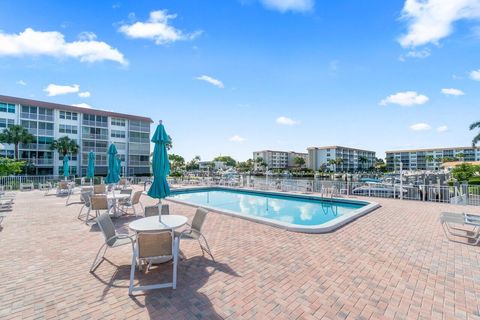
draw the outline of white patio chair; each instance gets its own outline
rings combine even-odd
[[[127,212],[128,209],[132,209],[136,217],[137,215],[137,211],[135,207],[136,205],[140,205],[141,209],[141,211],[144,211],[143,205],[140,201],[141,195],[142,197],[143,192],[140,190],[141,191],[136,191],[131,198],[131,199],[123,204],[123,211],[126,212]]]
[[[137,240],[133,250],[132,262],[131,267],[130,276],[129,295],[132,295],[134,291],[144,291],[171,287],[176,290],[177,273],[178,257],[179,239],[175,237],[173,231],[161,231],[163,232],[149,233],[142,232],[137,234]],[[173,269],[172,282],[141,286],[134,286],[134,281],[135,269],[138,264],[140,271],[142,262],[149,262],[146,271],[148,271],[151,265],[156,259],[173,258]]]
[[[88,224],[89,219],[91,211],[94,211],[97,219],[100,215],[101,210],[102,211],[106,211],[108,215],[110,209],[110,205],[109,207],[107,196],[105,195],[92,195],[90,198],[90,208],[91,210],[88,210],[86,215],[85,224]]]
[[[105,241],[99,249],[90,269],[90,272],[93,272],[100,264],[104,259],[105,254],[108,248],[114,248],[130,244],[134,249],[135,240],[133,236],[126,234],[118,234],[115,229],[115,227],[108,213],[103,213],[97,217],[97,223],[100,229],[104,236]],[[104,250],[99,262],[99,256],[103,248]]]
[[[472,242],[461,242],[462,243],[470,245],[478,245],[480,242],[480,220],[478,216],[472,215],[459,214],[451,213],[443,213],[440,217],[440,222],[447,238],[451,241],[456,242],[460,242],[455,240],[451,239],[449,235],[458,237],[462,237],[474,241]],[[460,229],[459,226],[465,227]]]
[[[161,211],[162,216],[163,215],[169,215],[169,205],[165,204],[160,204],[161,209],[159,209],[159,205],[150,206],[146,206],[144,209],[144,215],[145,217],[154,216],[158,216]]]
[[[106,194],[106,191],[107,189],[105,184],[100,184],[98,185],[94,185],[93,190],[95,195],[100,194]]]
[[[85,191],[81,193],[80,198],[83,204],[81,208],[77,217],[77,218],[81,220],[81,216],[84,208],[87,208],[88,210],[86,214],[86,220],[88,219],[89,213],[91,209],[91,201],[92,191]]]
[[[212,254],[207,240],[201,231],[203,225],[208,211],[203,208],[197,208],[196,212],[193,219],[192,224],[186,224],[190,227],[181,232],[177,233],[180,241],[184,239],[191,240],[197,240],[199,244],[203,255],[206,251],[215,263],[215,260]],[[205,243],[205,247],[200,240],[203,239]]]

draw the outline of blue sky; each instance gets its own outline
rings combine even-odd
[[[162,119],[174,141],[174,152],[191,159],[197,154],[206,160],[220,154],[246,160],[254,150],[269,149],[304,151],[308,146],[342,145],[374,150],[383,158],[385,150],[422,147],[469,146],[473,135],[467,128],[470,123],[479,119],[480,77],[480,0],[407,0],[385,1],[243,0],[109,1],[16,1],[0,1],[0,94],[18,96],[69,104],[81,104],[114,111],[148,116],[155,120]]]

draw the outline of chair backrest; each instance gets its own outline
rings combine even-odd
[[[105,195],[92,195],[90,199],[91,205],[91,209],[94,210],[108,210],[108,203],[107,196]]]
[[[143,209],[145,210],[144,215],[146,217],[154,216],[158,216],[159,214],[159,209],[157,205],[153,205],[155,206],[147,206]]]
[[[167,204],[161,204],[161,215],[169,215],[170,213],[169,209],[169,205]]]
[[[147,258],[169,256],[173,255],[173,236],[172,231],[161,231],[163,232],[148,233],[144,232],[138,233],[137,237],[138,253],[138,258],[142,259]]]
[[[82,192],[80,197],[81,199],[84,203],[86,207],[90,207],[91,203],[90,202],[90,198],[92,195],[92,191],[86,191]]]
[[[121,191],[120,189],[120,194],[126,194],[131,195],[133,190],[131,189],[122,189]]]
[[[94,194],[105,194],[106,192],[106,185],[102,184],[98,185],[94,185]]]
[[[68,181],[60,181],[59,184],[59,188],[63,190],[63,189],[67,189],[69,188]]]
[[[137,191],[133,194],[132,201],[132,205],[138,204],[140,200],[140,198],[143,192],[140,190],[141,191]]]
[[[196,211],[196,212],[191,225],[191,228],[196,231],[201,232],[201,229],[205,220],[206,216],[208,212],[206,209],[202,208],[198,208]]]
[[[116,236],[116,232],[115,227],[112,221],[108,212],[106,212],[97,217],[97,223],[105,238],[105,243],[110,246],[115,242],[115,239],[112,239],[112,237]]]
[[[127,184],[127,180],[125,178],[121,178],[119,182],[119,185],[122,186],[126,186]]]

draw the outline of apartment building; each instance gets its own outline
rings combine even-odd
[[[315,171],[323,169],[335,172],[353,172],[365,170],[372,168],[375,162],[376,156],[374,151],[338,146],[327,146],[323,147],[308,147],[308,162],[311,169]],[[338,164],[332,164],[331,161],[337,159],[341,159]]]
[[[28,144],[20,144],[19,149],[19,158],[28,162],[34,169],[34,173],[40,175],[63,174],[63,158],[55,151],[49,149],[54,139],[66,136],[76,141],[80,148],[78,153],[71,156],[71,175],[86,175],[89,151],[96,152],[95,175],[106,175],[108,164],[107,150],[111,143],[115,143],[122,162],[122,175],[146,175],[150,173],[149,157],[150,153],[150,126],[153,121],[149,118],[145,117],[106,111],[14,97],[0,95],[0,131],[15,124],[20,124],[35,136],[35,142]],[[0,149],[0,156],[13,157],[14,146],[4,144]]]
[[[265,163],[269,169],[288,169],[298,167],[295,163],[295,158],[300,157],[304,159],[306,164],[301,167],[307,167],[308,157],[308,153],[302,153],[290,151],[281,151],[265,150],[253,152],[253,158],[255,165],[255,170],[263,169],[257,161],[258,158],[262,158]]]
[[[465,161],[480,161],[480,148],[466,147],[454,147],[452,148],[438,148],[422,149],[402,150],[386,151],[386,158],[387,170],[392,171],[396,171],[400,169],[400,161],[402,164],[404,170],[437,170],[440,166],[443,159],[455,159],[453,158],[461,159]]]

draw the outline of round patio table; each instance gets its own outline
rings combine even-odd
[[[174,230],[186,224],[189,218],[181,215],[161,215],[161,221],[159,220],[159,216],[152,216],[136,220],[130,223],[129,226],[130,229],[136,232],[150,232],[170,230]]]
[[[122,212],[119,213],[119,211],[121,211],[117,206],[117,201],[120,200],[125,200],[131,197],[130,196],[129,194],[122,194],[118,193],[112,194],[114,193],[108,193],[107,196],[107,200],[110,202],[112,202],[113,211],[113,215],[114,217],[118,217]]]

